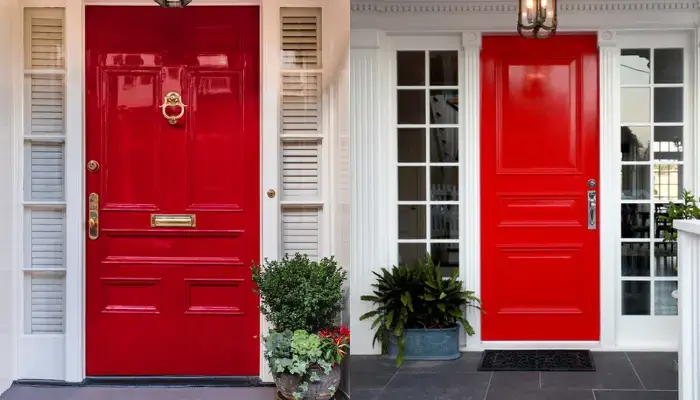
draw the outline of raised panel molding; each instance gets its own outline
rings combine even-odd
[[[409,3],[403,2],[360,2],[351,4],[351,12],[406,13],[464,13],[487,14],[504,14],[517,13],[517,1],[482,1],[468,2],[464,1],[460,3],[441,3],[427,2],[419,3],[413,2]],[[696,10],[700,8],[698,0],[672,1],[601,1],[593,2],[580,0],[559,3],[559,12],[651,12],[666,11],[671,12]]]

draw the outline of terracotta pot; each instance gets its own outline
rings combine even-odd
[[[339,365],[335,365],[327,375],[320,366],[310,368],[317,373],[320,379],[319,381],[309,383],[307,392],[304,400],[330,400],[333,396],[329,388],[333,386],[338,390],[341,378],[341,369]],[[294,399],[294,392],[300,392],[299,386],[300,376],[289,374],[277,374],[274,378],[275,384],[280,394],[285,398],[290,400]]]

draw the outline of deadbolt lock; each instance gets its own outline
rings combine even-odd
[[[100,165],[99,164],[96,160],[91,160],[87,163],[87,167],[88,171],[93,172],[97,172],[95,171],[99,170]]]

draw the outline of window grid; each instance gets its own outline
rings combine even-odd
[[[677,261],[676,244],[665,244],[656,220],[668,202],[679,200],[679,196],[672,196],[671,193],[678,193],[682,190],[683,170],[684,161],[659,157],[664,153],[676,152],[682,154],[683,150],[682,135],[680,142],[659,141],[657,134],[658,128],[677,127],[682,131],[686,118],[681,119],[682,122],[656,122],[655,105],[657,88],[680,88],[685,92],[686,75],[684,70],[681,83],[655,83],[656,48],[651,47],[642,49],[649,51],[649,78],[646,84],[620,84],[621,89],[645,89],[649,91],[649,122],[620,121],[622,127],[649,129],[649,139],[648,160],[621,161],[623,180],[626,167],[633,170],[634,175],[638,173],[638,168],[648,168],[648,187],[652,190],[645,199],[622,198],[622,205],[649,205],[648,231],[645,238],[622,238],[621,243],[623,247],[622,257],[625,257],[625,249],[640,248],[648,244],[648,253],[649,271],[648,276],[625,276],[621,274],[622,295],[625,295],[624,286],[626,282],[649,282],[649,314],[622,314],[626,315],[672,315],[668,313],[659,314],[656,301],[658,284],[662,282],[678,282],[678,275],[668,276],[659,275],[657,270],[661,260],[656,257],[661,254],[657,247],[670,249],[670,255],[662,256],[664,261],[668,260]],[[624,56],[620,69],[624,68]],[[638,185],[634,184],[631,188],[636,189]],[[685,108],[685,94],[683,104]]]
[[[451,91],[459,98],[459,85],[442,85],[431,83],[431,56],[434,52],[426,49],[423,53],[423,71],[424,85],[402,85],[397,82],[396,87],[397,97],[404,91],[422,91],[424,104],[424,123],[405,123],[397,122],[397,136],[400,141],[402,129],[420,129],[422,133],[423,156],[424,162],[402,162],[396,161],[397,172],[404,168],[424,168],[425,187],[423,196],[425,200],[397,200],[398,211],[402,206],[419,207],[424,207],[424,238],[417,239],[401,238],[400,232],[397,241],[399,247],[403,244],[425,244],[425,253],[432,254],[433,250],[432,245],[443,244],[449,248],[456,249],[459,255],[459,218],[455,219],[454,226],[450,229],[453,233],[447,234],[457,238],[441,238],[433,237],[433,230],[435,226],[433,208],[437,206],[447,206],[451,208],[447,213],[456,211],[458,216],[460,201],[458,195],[459,191],[458,187],[459,183],[453,187],[445,184],[445,194],[439,194],[431,174],[433,167],[453,168],[459,174],[460,163],[456,161],[437,161],[432,159],[431,149],[434,144],[433,130],[459,130],[459,123],[442,123],[433,120],[434,109],[431,105],[432,97],[435,91]],[[407,260],[401,260],[399,249],[399,263],[411,265]]]

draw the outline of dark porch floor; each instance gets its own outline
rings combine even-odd
[[[351,400],[533,400],[678,400],[677,356],[675,352],[654,353],[644,352],[593,352],[596,372],[477,372],[477,365],[481,356],[480,352],[463,353],[459,360],[445,362],[407,361],[397,370],[392,361],[375,356],[351,356],[350,375]]]

